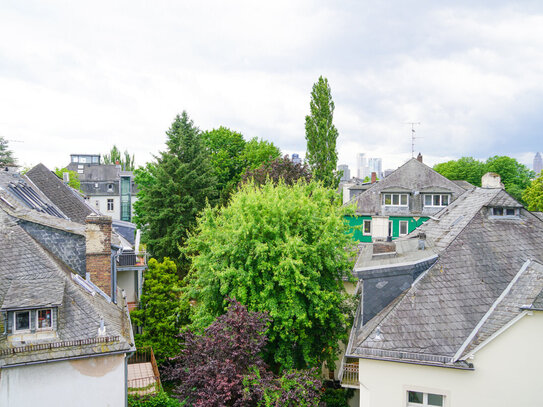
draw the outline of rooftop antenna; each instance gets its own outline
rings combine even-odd
[[[414,158],[414,151],[415,139],[419,138],[423,138],[421,137],[417,137],[415,136],[416,132],[414,126],[417,125],[421,125],[421,123],[419,122],[408,122],[406,123],[411,125],[411,146],[412,158]]]

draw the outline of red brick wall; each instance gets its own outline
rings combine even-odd
[[[87,228],[86,233],[86,269],[90,276],[90,280],[106,294],[111,295],[111,218],[106,216],[89,215],[86,219]]]

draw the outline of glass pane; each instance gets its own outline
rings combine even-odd
[[[443,397],[442,395],[432,394],[428,394],[428,405],[435,406],[443,406]]]
[[[448,206],[449,202],[449,196],[447,195],[442,195],[442,205],[444,206]]]
[[[409,391],[408,394],[408,402],[413,403],[422,404],[423,402],[423,393],[421,392],[417,392]]]
[[[390,205],[391,203],[391,195],[389,194],[385,194],[384,197],[384,204],[386,205]]]
[[[506,209],[506,215],[509,216],[514,216],[515,214],[515,209]]]
[[[433,195],[433,202],[434,206],[440,206],[440,200],[441,196],[439,195]]]
[[[405,221],[401,221],[400,224],[400,234],[403,235],[407,234],[408,232],[408,223]]]
[[[52,326],[51,319],[51,311],[50,309],[47,309],[43,310],[38,310],[38,329],[49,328]]]
[[[496,216],[503,216],[503,208],[493,208],[493,214]]]
[[[432,195],[425,195],[424,198],[424,205],[427,206],[432,206]]]
[[[16,330],[25,330],[30,329],[30,312],[17,312],[15,317],[16,321]]]
[[[399,195],[397,194],[393,194],[392,197],[393,198],[392,203],[394,205],[399,205]]]
[[[407,195],[401,195],[401,205],[407,205]]]
[[[371,232],[371,221],[367,220],[365,220],[364,223],[364,233],[366,234],[370,234]]]

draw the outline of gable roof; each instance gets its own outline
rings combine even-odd
[[[126,352],[134,350],[130,321],[125,301],[120,294],[118,304],[112,303],[92,289],[92,285],[85,284],[61,262],[53,256],[19,226],[16,219],[8,215],[0,205],[0,303],[5,310],[15,308],[54,305],[58,306],[58,317],[56,337],[48,337],[37,342],[23,342],[10,340],[6,335],[0,336],[0,368],[26,363],[36,363],[74,357],[94,356],[118,352]],[[98,332],[102,322],[106,327],[105,333]]]
[[[440,218],[430,220],[420,227],[428,235],[428,244],[440,253],[437,261],[409,288],[380,312],[366,325],[354,328],[347,352],[348,356],[373,358],[450,366],[454,363],[461,363],[463,357],[496,331],[517,316],[527,304],[538,304],[538,299],[543,287],[543,252],[543,222],[522,208],[519,219],[501,219],[487,216],[487,205],[495,199],[503,199],[502,190],[477,188],[440,213]]]
[[[373,184],[371,187],[362,193],[356,198],[357,204],[357,213],[362,214],[377,214],[381,213],[381,193],[385,191],[390,192],[406,192],[419,193],[420,191],[431,192],[441,192],[446,191],[452,193],[454,198],[464,193],[466,189],[433,170],[433,169],[413,158],[412,158],[382,180]]]
[[[96,213],[83,200],[82,198],[77,196],[75,192],[41,163],[31,169],[26,173],[26,177],[30,179],[69,219],[75,222],[85,224],[85,218],[92,213]]]

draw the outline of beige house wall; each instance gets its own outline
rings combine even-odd
[[[476,369],[471,371],[365,359],[360,359],[360,407],[407,407],[406,391],[411,390],[442,394],[445,395],[445,407],[478,407],[482,406],[503,407],[534,407],[543,405],[543,389],[541,371],[543,364],[543,312],[535,312],[525,316],[477,352],[471,361]]]

